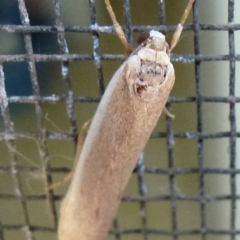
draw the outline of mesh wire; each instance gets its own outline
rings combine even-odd
[[[197,111],[197,130],[193,132],[174,132],[172,119],[167,119],[167,130],[153,133],[152,138],[167,138],[168,160],[170,165],[166,168],[144,166],[143,155],[139,157],[138,163],[134,171],[137,177],[138,185],[138,196],[123,196],[123,202],[140,203],[141,220],[140,227],[123,229],[116,218],[111,231],[112,237],[119,240],[135,234],[144,239],[150,239],[154,236],[158,239],[163,236],[167,236],[171,239],[182,239],[188,236],[200,236],[196,239],[206,239],[210,236],[227,237],[222,239],[237,239],[240,233],[240,229],[237,225],[237,201],[240,197],[237,193],[237,175],[240,171],[237,167],[237,139],[240,135],[236,128],[236,104],[240,102],[240,97],[235,96],[236,68],[236,63],[240,58],[235,52],[234,41],[234,32],[240,29],[240,24],[234,23],[234,1],[228,1],[228,24],[203,24],[199,23],[198,10],[198,0],[196,0],[193,10],[193,24],[184,26],[184,30],[192,31],[194,35],[194,55],[189,55],[172,54],[171,60],[186,63],[194,63],[195,68],[196,96],[170,97],[166,106],[170,108],[173,103],[195,103]],[[8,33],[20,33],[24,35],[24,43],[26,52],[22,54],[0,55],[0,100],[3,129],[0,133],[0,141],[8,146],[8,164],[0,164],[1,173],[10,172],[13,180],[14,190],[12,194],[0,193],[0,200],[18,200],[21,205],[21,212],[23,219],[23,224],[15,224],[0,216],[0,240],[12,239],[9,232],[14,231],[22,231],[25,235],[20,239],[44,239],[34,234],[38,232],[51,232],[55,234],[57,227],[59,202],[64,194],[56,194],[52,191],[43,194],[29,195],[24,193],[21,176],[22,172],[37,171],[38,167],[21,165],[18,161],[19,156],[16,152],[18,139],[38,139],[38,148],[45,174],[45,180],[47,184],[52,183],[52,173],[66,173],[70,169],[66,167],[51,167],[47,141],[51,139],[76,141],[78,131],[76,113],[74,106],[77,102],[84,103],[98,103],[105,88],[103,73],[102,62],[106,60],[115,61],[124,61],[124,54],[102,54],[100,50],[100,42],[99,35],[103,33],[114,34],[113,26],[100,26],[97,19],[95,1],[88,0],[91,24],[85,27],[79,26],[64,26],[59,0],[54,0],[55,25],[43,26],[31,25],[25,0],[18,0],[18,7],[20,15],[21,24],[13,25],[0,24],[0,31]],[[204,96],[201,89],[202,80],[201,71],[202,63],[211,61],[227,61],[229,65],[229,96],[225,97],[219,96]],[[90,60],[94,62],[98,85],[98,96],[90,96],[74,95],[70,67],[70,62]],[[8,95],[5,86],[4,63],[21,62],[27,63],[30,76],[33,94],[28,96]],[[59,95],[41,95],[36,64],[40,62],[51,62],[62,63],[61,72],[65,84],[65,94]],[[203,131],[203,103],[225,103],[229,105],[230,113],[229,112],[230,131],[211,133]],[[204,148],[204,141],[208,139],[216,140],[221,138],[229,139],[229,150],[230,162],[228,168],[215,168],[205,167]],[[44,124],[44,115],[42,107],[43,103],[56,103],[65,102],[67,115],[72,129],[68,132],[47,131]],[[155,29],[163,32],[176,30],[176,26],[165,26],[165,1],[157,0],[160,23],[160,26],[146,26],[132,25],[131,18],[130,4],[129,0],[123,0],[124,20],[126,36],[129,42],[133,43],[133,32],[141,32]],[[225,55],[216,54],[212,55],[202,55],[200,48],[200,31],[210,31],[228,31],[228,37],[229,53]],[[175,168],[174,139],[195,139],[197,143],[197,155],[199,166],[191,168]],[[11,115],[10,107],[12,103],[23,104],[31,104],[34,108],[37,128],[37,132],[16,132]],[[147,205],[152,202],[161,202],[168,201],[171,207],[171,228],[167,230],[159,228],[148,228]],[[230,208],[230,226],[224,229],[207,227],[207,203],[216,203],[220,201],[228,201]],[[188,229],[180,229],[178,218],[178,202],[197,202],[199,206],[199,212],[191,214],[199,215],[199,227]],[[92,33],[93,49],[92,54],[85,54],[69,53],[66,34],[71,32],[78,33]],[[60,50],[58,54],[36,54],[33,50],[33,33],[57,33],[58,46]],[[29,203],[46,199],[53,222],[49,226],[33,224],[29,213]],[[169,194],[161,194],[153,196],[146,195],[145,174],[155,174],[169,176]],[[228,175],[230,179],[229,183],[230,193],[223,195],[210,195],[205,193],[206,177],[210,174]],[[180,194],[176,189],[176,177],[189,174],[197,174],[199,180],[198,195]],[[13,214],[10,218],[14,218]]]

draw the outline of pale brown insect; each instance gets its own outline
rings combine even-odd
[[[149,36],[127,59],[115,73],[110,82],[100,103],[93,119],[76,166],[74,170],[73,178],[67,194],[61,206],[61,214],[59,226],[59,240],[102,240],[107,236],[109,229],[116,214],[122,195],[134,168],[139,155],[145,146],[164,108],[166,102],[175,80],[175,75],[173,66],[170,61],[169,54],[177,42],[181,33],[183,25],[188,15],[194,0],[190,0],[188,5],[175,33],[170,48],[166,40],[164,35],[156,31],[151,31]],[[115,15],[111,7],[109,0],[105,0],[106,5],[117,33],[129,52],[130,50],[122,29],[117,22]]]

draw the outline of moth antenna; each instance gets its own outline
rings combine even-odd
[[[116,16],[113,10],[111,5],[110,0],[105,0],[106,7],[110,16],[111,19],[113,23],[114,28],[120,40],[124,46],[126,50],[126,55],[128,56],[130,55],[132,51],[130,46],[127,40],[124,32],[123,29],[118,22],[116,18]]]
[[[181,35],[183,29],[183,25],[184,25],[187,18],[192,8],[192,6],[195,0],[189,0],[188,4],[183,14],[179,24],[178,24],[177,28],[172,37],[172,38],[170,46],[170,50],[171,52],[174,47],[175,47],[178,42]]]

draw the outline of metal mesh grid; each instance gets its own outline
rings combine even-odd
[[[115,239],[121,239],[132,234],[136,234],[144,239],[153,239],[152,236],[159,238],[167,235],[171,239],[183,239],[188,236],[197,236],[201,239],[206,239],[210,236],[227,237],[222,239],[237,239],[240,233],[240,229],[237,225],[237,201],[240,197],[237,193],[237,175],[240,171],[237,167],[237,139],[240,135],[236,128],[236,104],[240,102],[240,97],[235,96],[236,68],[236,63],[240,58],[235,52],[234,43],[234,32],[240,29],[240,24],[234,23],[234,1],[228,0],[228,24],[199,24],[199,13],[198,0],[196,0],[193,10],[193,24],[184,26],[184,30],[194,31],[194,55],[188,55],[172,54],[171,60],[187,63],[193,62],[195,66],[196,96],[170,97],[167,105],[169,109],[173,103],[195,103],[197,110],[197,132],[174,132],[172,119],[167,119],[167,130],[162,132],[154,132],[151,138],[167,138],[167,143],[169,166],[164,168],[145,166],[143,160],[143,155],[140,156],[135,172],[137,176],[139,188],[139,195],[122,197],[124,202],[140,203],[141,219],[140,227],[127,229],[121,228],[116,219],[114,223],[112,233]],[[40,143],[38,148],[45,174],[44,181],[49,184],[53,181],[50,173],[63,172],[68,172],[70,168],[55,168],[50,166],[50,162],[47,143],[47,139],[68,139],[76,141],[77,135],[77,121],[74,105],[78,102],[99,102],[100,97],[74,95],[69,62],[89,60],[93,60],[97,74],[99,96],[103,93],[105,88],[102,65],[103,60],[124,60],[124,54],[102,54],[100,48],[99,33],[113,34],[114,30],[112,26],[99,26],[96,14],[96,6],[93,0],[88,0],[91,20],[91,25],[86,27],[76,26],[64,26],[59,0],[53,0],[54,6],[55,22],[54,26],[35,26],[30,24],[28,13],[24,0],[18,0],[18,5],[21,21],[20,25],[0,25],[0,30],[9,33],[20,33],[24,35],[24,43],[26,52],[22,54],[0,55],[0,95],[1,113],[4,127],[0,135],[0,140],[8,145],[9,153],[9,165],[0,165],[0,172],[10,172],[14,182],[14,194],[0,193],[0,199],[16,199],[20,201],[24,220],[22,225],[8,224],[0,217],[0,240],[7,240],[6,231],[15,230],[20,230],[24,232],[25,239],[38,239],[34,234],[38,232],[56,232],[58,218],[56,202],[64,197],[51,191],[40,195],[25,195],[22,185],[21,172],[38,171],[38,167],[22,166],[18,162],[18,155],[16,151],[16,140],[34,138]],[[204,96],[201,89],[202,81],[201,72],[202,62],[210,61],[229,61],[229,97]],[[8,62],[27,62],[33,91],[32,96],[7,96],[5,84],[4,65]],[[47,95],[43,96],[40,92],[36,63],[50,61],[62,63],[61,74],[65,84],[65,94],[51,96]],[[213,133],[205,132],[203,126],[203,106],[205,102],[224,103],[229,104],[230,114],[229,112],[230,131]],[[211,168],[205,167],[204,148],[204,140],[209,139],[220,139],[229,138],[229,148],[230,162],[228,168]],[[48,103],[56,103],[64,101],[71,129],[68,133],[47,131],[44,124],[44,116],[41,104]],[[35,110],[37,129],[36,133],[28,132],[20,133],[15,131],[9,107],[10,103],[26,104],[32,104]],[[228,31],[229,54],[225,55],[202,55],[200,48],[200,31]],[[175,162],[174,143],[175,139],[195,139],[197,143],[197,154],[199,167],[193,168],[175,168]],[[132,45],[134,32],[148,31],[154,28],[162,32],[173,31],[177,26],[165,26],[165,1],[158,0],[160,26],[136,26],[131,24],[130,0],[123,0],[124,19],[126,36]],[[160,202],[169,200],[171,207],[171,229],[167,230],[148,227],[147,206],[150,202]],[[212,202],[213,204],[219,201],[228,201],[230,205],[230,226],[226,229],[217,229],[209,228],[206,221],[207,203]],[[191,201],[199,203],[199,215],[200,223],[198,228],[180,230],[177,211],[178,205],[181,201]],[[33,52],[32,39],[32,33],[48,33],[57,33],[58,46],[60,50],[58,54],[37,54]],[[66,36],[67,32],[86,33],[92,33],[93,50],[92,54],[73,54],[69,52]],[[52,226],[45,226],[33,225],[30,218],[28,202],[47,199],[52,219]],[[230,175],[230,194],[214,196],[206,194],[205,189],[206,178],[208,174]],[[169,176],[169,194],[162,194],[154,196],[147,196],[144,177],[148,174],[156,174]],[[197,174],[199,178],[198,196],[179,194],[176,189],[176,177],[189,174]]]

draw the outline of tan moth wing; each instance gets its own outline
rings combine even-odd
[[[121,66],[113,76],[99,105],[93,120],[83,147],[81,155],[77,165],[71,185],[61,207],[61,215],[59,227],[59,240],[101,240],[105,238],[113,221],[125,188],[136,164],[138,156],[145,146],[153,130],[164,107],[174,82],[175,78],[174,70],[169,58],[168,46],[163,35],[160,33],[152,31],[150,36]]]

